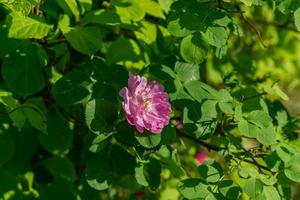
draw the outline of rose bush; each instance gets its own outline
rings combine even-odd
[[[222,200],[262,200],[299,199],[300,159],[299,126],[297,92],[299,87],[300,39],[300,2],[296,0],[66,0],[0,0],[0,199],[87,200],[110,199],[155,199],[166,200],[189,199]]]

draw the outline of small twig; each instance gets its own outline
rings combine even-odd
[[[231,58],[235,58],[237,54],[241,52],[243,50],[244,46],[244,39],[243,41],[240,37],[239,39],[239,43],[237,47],[238,48],[236,48],[230,52],[230,54]]]
[[[300,34],[300,32],[297,30],[289,26],[288,27],[288,22],[286,23],[280,23],[276,22],[268,21],[263,20],[263,19],[254,18],[252,19],[251,20],[256,22],[262,24],[270,26],[272,26],[283,29],[285,30],[294,32]]]
[[[246,13],[244,11],[238,10],[230,10],[222,6],[217,7],[221,10],[222,10],[227,13],[236,13],[240,14],[241,13]]]
[[[267,94],[267,92],[263,92],[261,93],[260,93],[256,95],[251,96],[242,98],[242,101],[246,101],[251,99],[259,97]]]
[[[177,130],[178,133],[185,138],[192,140],[192,141],[205,147],[210,150],[218,151],[226,149],[226,148],[218,146],[213,145],[197,139],[194,137],[183,132],[184,131]],[[245,158],[240,158],[238,159],[242,162],[246,162],[254,165],[258,167],[260,171],[262,169],[267,171],[273,173],[272,171],[265,166],[264,166],[260,164],[253,158],[253,160],[249,160],[245,159],[248,157],[243,157]]]
[[[194,137],[183,132],[184,131],[177,130],[178,133],[185,138],[186,138],[205,147],[210,150],[219,151],[223,149],[225,149],[225,148],[213,145],[197,139]]]
[[[239,11],[238,13],[241,19],[247,24],[248,24],[257,35],[263,47],[266,48],[267,46],[265,45],[260,32],[255,25],[251,23],[249,19],[246,17],[245,17],[243,13],[238,5],[239,4],[235,4],[238,11]]]
[[[4,114],[7,115],[5,114],[9,115],[20,109],[31,109],[36,112],[41,116],[42,120],[42,122],[46,124],[47,122],[47,120],[45,116],[41,110],[36,106],[29,104],[25,104],[17,106],[16,107],[9,111],[5,112],[0,112],[0,114]]]
[[[273,173],[270,169],[265,166],[264,166],[260,164],[256,162],[258,161],[249,160],[245,159],[243,161],[254,165],[261,169],[265,170],[269,172]]]

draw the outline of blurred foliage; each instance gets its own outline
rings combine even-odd
[[[1,68],[0,89],[0,199],[30,200],[35,199],[51,200],[146,199],[174,200],[180,199],[231,200],[237,199],[250,200],[262,200],[299,199],[295,185],[300,182],[300,143],[298,138],[299,118],[290,115],[285,105],[294,108],[298,106],[289,104],[288,97],[281,88],[289,93],[300,86],[300,0],[109,0],[0,0],[0,64]],[[134,72],[160,82],[168,93],[173,108],[171,123],[158,135],[149,133],[139,134],[125,120],[118,91],[127,85],[128,71]],[[200,151],[207,152],[208,157],[203,164],[196,164],[195,155]]]

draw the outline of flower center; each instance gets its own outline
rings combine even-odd
[[[144,107],[147,108],[149,107],[151,102],[150,102],[149,98],[144,98]]]
[[[143,105],[144,109],[146,109],[150,106],[151,102],[149,98],[147,96],[147,92],[145,91],[141,91],[139,94],[140,99],[139,97],[141,104],[139,105]]]

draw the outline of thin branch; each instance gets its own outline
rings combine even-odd
[[[256,95],[251,96],[242,98],[242,101],[246,101],[251,99],[259,97],[267,94],[267,92],[263,92],[261,93],[260,93]]]
[[[218,1],[218,8],[223,11],[227,13],[230,13],[239,14],[242,19],[255,31],[259,38],[262,43],[263,47],[264,46],[266,45],[264,44],[259,30],[255,27],[251,21],[254,22],[270,26],[272,26],[283,29],[285,30],[294,32],[300,34],[300,32],[296,29],[292,27],[291,27],[287,25],[291,22],[289,21],[288,21],[284,23],[280,23],[271,21],[267,21],[263,19],[255,18],[251,18],[247,17],[247,18],[243,15],[244,11],[243,12],[237,4],[236,5],[237,10],[230,10],[224,7],[222,3],[219,3],[219,0]]]
[[[244,44],[245,44],[243,39],[239,38],[239,43],[237,47],[238,48],[233,49],[230,53],[231,58],[235,58],[237,54],[238,55],[243,49],[244,48]]]
[[[187,134],[184,132],[180,130],[177,130],[177,133],[181,136],[190,140],[205,147],[210,150],[217,151],[223,150],[227,148],[213,145],[197,139],[196,138],[192,136]],[[273,173],[272,171],[265,166],[264,166],[260,164],[253,158],[252,160],[242,159],[242,161],[252,164],[256,166],[260,169],[266,170],[267,171]],[[244,151],[246,150],[244,149],[243,149]]]
[[[248,24],[251,29],[255,32],[263,47],[265,48],[267,47],[264,42],[262,38],[261,34],[258,28],[245,16],[244,15],[239,6],[239,5],[236,4],[236,8],[239,12],[238,13],[241,19],[247,24]]]
[[[264,166],[260,164],[255,160],[253,161],[254,160],[250,160],[244,159],[243,161],[254,165],[261,169],[265,170],[269,172],[273,173],[270,169],[265,166]]]
[[[20,109],[31,109],[40,115],[42,119],[42,122],[46,124],[47,122],[46,116],[43,113],[37,106],[29,104],[25,104],[17,106],[16,107],[11,110],[10,110],[6,112],[0,112],[0,114],[9,115],[10,115],[16,111]]]
[[[256,22],[262,24],[270,26],[272,26],[283,29],[285,30],[294,32],[300,34],[300,32],[294,28],[289,26],[288,27],[288,22],[286,23],[281,23],[270,21],[266,21],[262,19],[256,18],[252,18],[251,20]]]
[[[225,149],[225,148],[213,145],[197,139],[196,138],[192,136],[187,134],[180,130],[177,130],[177,133],[181,134],[179,135],[190,140],[205,147],[210,150],[219,151],[223,149]]]

